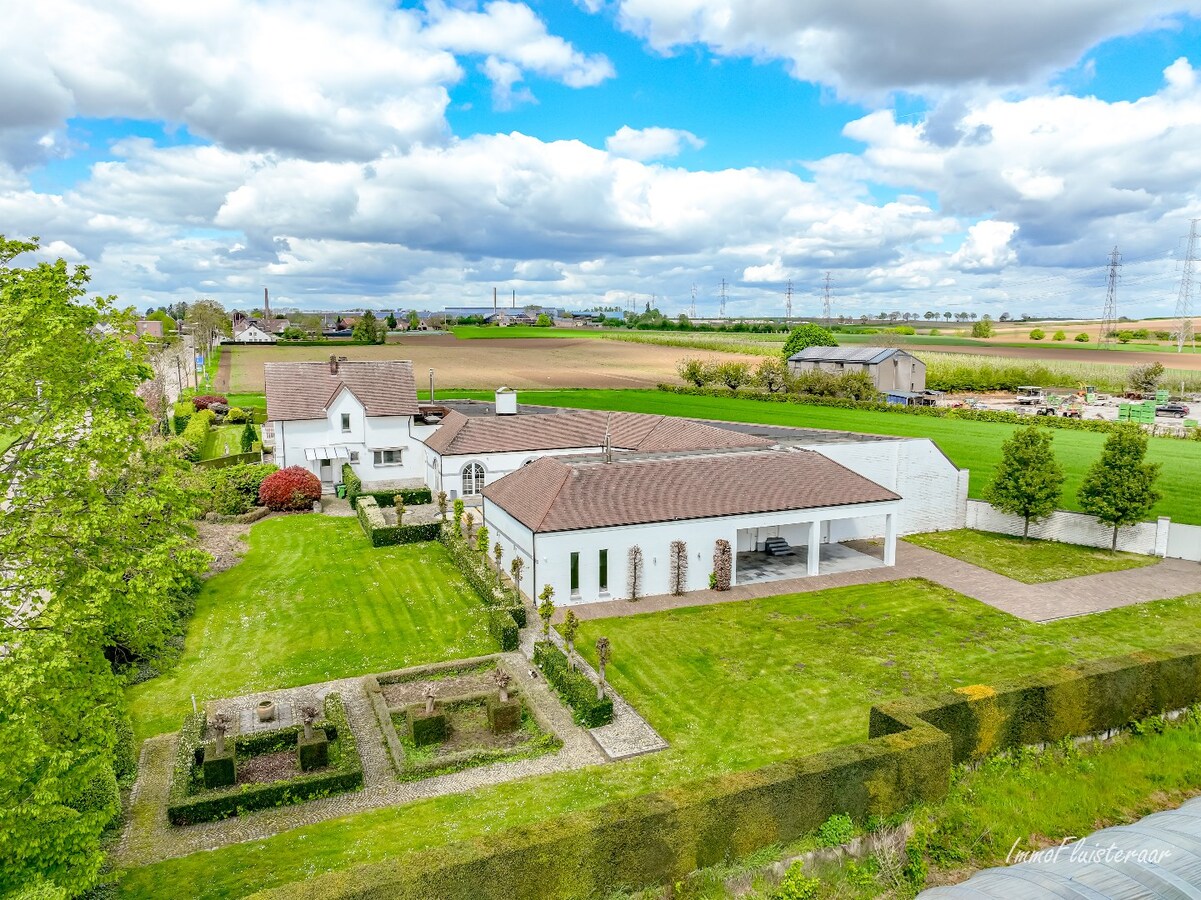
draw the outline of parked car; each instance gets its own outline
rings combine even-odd
[[[1182,418],[1188,415],[1190,411],[1189,407],[1181,403],[1168,403],[1156,406],[1156,415],[1171,416]]]

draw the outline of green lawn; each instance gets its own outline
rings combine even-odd
[[[200,451],[200,459],[204,460],[242,453],[242,447],[241,440],[245,424],[212,426]]]
[[[226,396],[230,406],[245,409],[253,407],[266,408],[266,403],[265,394],[261,393],[231,393]]]
[[[583,623],[576,645],[590,656],[597,636],[604,633],[612,642],[611,681],[671,744],[669,750],[617,764],[534,778],[329,821],[270,838],[168,861],[123,874],[123,896],[145,898],[164,896],[165,886],[190,883],[200,898],[242,897],[258,888],[287,884],[300,877],[388,858],[521,825],[537,825],[558,814],[675,785],[716,773],[752,768],[772,761],[866,738],[869,706],[884,699],[1012,676],[1078,660],[1201,639],[1201,594],[1042,625],[1029,624],[925,581],[902,581]]]
[[[761,401],[741,398],[678,395],[654,390],[583,390],[520,392],[520,401],[526,403],[664,414],[741,422],[841,430],[876,434],[931,438],[958,467],[970,469],[969,496],[980,499],[1001,456],[1000,445],[1018,427],[1013,425]],[[1148,517],[1167,516],[1182,523],[1201,524],[1201,507],[1194,502],[1198,475],[1201,471],[1201,443],[1167,438],[1150,438],[1148,458],[1163,465],[1157,487],[1164,496]],[[1081,510],[1075,498],[1087,467],[1099,456],[1106,434],[1062,429],[1053,431],[1055,452],[1067,475],[1061,504],[1064,509]],[[443,391],[441,396],[492,399],[491,392]]]
[[[177,729],[195,694],[198,701],[239,695],[256,690],[288,687],[495,651],[487,631],[482,606],[437,543],[372,549],[355,519],[304,515],[270,519],[253,526],[249,551],[239,565],[208,580],[201,591],[180,664],[164,675],[130,688],[129,698],[138,739]]]
[[[1019,537],[964,529],[906,536],[906,541],[973,564],[1028,584],[1044,583],[1063,579],[1146,566],[1158,562],[1158,558],[1130,553],[1115,553],[1091,547],[1052,541],[1033,540],[1024,541]]]

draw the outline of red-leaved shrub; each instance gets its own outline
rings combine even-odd
[[[259,490],[259,503],[273,510],[303,510],[311,508],[312,502],[321,498],[321,484],[317,476],[301,466],[292,466],[272,473],[263,480]]]
[[[209,408],[213,403],[228,404],[226,396],[216,395],[200,395],[192,398],[192,404],[195,411],[200,411]]]

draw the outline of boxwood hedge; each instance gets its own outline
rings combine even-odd
[[[534,647],[534,662],[543,672],[548,682],[572,710],[577,722],[588,729],[611,723],[613,714],[613,703],[610,697],[597,698],[597,685],[579,671],[569,667],[566,655],[552,643],[540,640]]]
[[[388,525],[374,498],[370,495],[362,495],[358,498],[357,509],[357,516],[361,526],[374,547],[390,546],[437,540],[441,531],[441,526],[439,522],[406,525]]]

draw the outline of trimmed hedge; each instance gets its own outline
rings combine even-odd
[[[362,482],[349,463],[344,463],[341,469],[342,481],[346,488],[346,497],[353,507],[355,500],[362,491]]]
[[[572,710],[577,723],[587,728],[599,727],[611,723],[613,714],[613,703],[610,697],[597,698],[597,686],[582,673],[569,667],[566,655],[555,645],[546,641],[538,641],[534,647],[534,662],[543,672],[548,682]]]
[[[181,400],[174,403],[171,419],[172,427],[175,435],[181,435],[186,428],[194,414],[195,410],[190,400]]]
[[[186,459],[193,462],[198,462],[204,444],[207,438],[210,427],[215,417],[215,413],[210,410],[206,409],[193,414],[182,432],[177,439]]]
[[[747,399],[768,402],[885,412],[907,415],[1026,425],[1032,424],[1052,428],[1098,432],[1112,432],[1120,425],[1115,421],[1095,419],[1072,419],[1048,416],[1027,416],[1001,410],[979,410],[967,408],[908,406],[871,401],[858,401],[840,398],[780,393],[773,394],[750,391],[731,392],[727,390],[663,384],[659,384],[658,389],[664,392],[684,395]]]
[[[185,825],[227,818],[245,812],[295,803],[314,798],[361,788],[363,784],[362,765],[341,697],[331,692],[324,700],[325,726],[337,735],[337,743],[330,747],[331,770],[263,784],[247,784],[197,794],[196,757],[205,725],[203,714],[187,715],[178,737],[177,753],[167,807],[168,820],[174,825]],[[238,752],[253,755],[296,747],[301,725],[270,732],[237,737],[231,740]]]
[[[424,505],[432,502],[432,495],[429,488],[424,487],[420,488],[404,488],[381,491],[360,491],[357,496],[361,498],[372,497],[380,507],[390,507],[394,506],[396,496],[400,495],[403,499],[406,506],[415,505]]]
[[[487,623],[489,632],[502,651],[513,651],[518,649],[519,643],[519,630],[518,625],[510,609],[497,606],[487,608]]]
[[[261,463],[262,457],[261,451],[254,452],[246,452],[219,457],[215,457],[205,460],[199,460],[195,462],[196,468],[211,469],[219,469],[237,466]]]
[[[440,522],[417,524],[388,526],[374,498],[370,495],[361,495],[356,511],[360,525],[374,547],[390,546],[438,540],[441,530]]]
[[[867,741],[745,772],[730,773],[491,835],[323,875],[306,882],[307,890],[330,900],[416,900],[430,896],[492,900],[544,900],[595,897],[672,881],[700,868],[747,855],[766,846],[790,842],[815,831],[833,815],[847,815],[859,822],[899,813],[916,803],[938,803],[946,795],[953,765],[996,750],[1117,728],[1149,715],[1184,707],[1201,700],[1201,646],[1189,645],[1063,667],[994,687],[976,686],[932,697],[904,699],[874,707]],[[261,900],[291,900],[294,885],[255,894]]]
[[[526,610],[522,604],[514,602],[512,597],[498,583],[495,571],[488,565],[486,555],[472,549],[462,536],[456,536],[453,525],[441,530],[440,540],[446,547],[452,560],[488,610],[487,622],[490,633],[503,651],[517,650],[519,639],[518,630],[525,626],[527,621]]]

